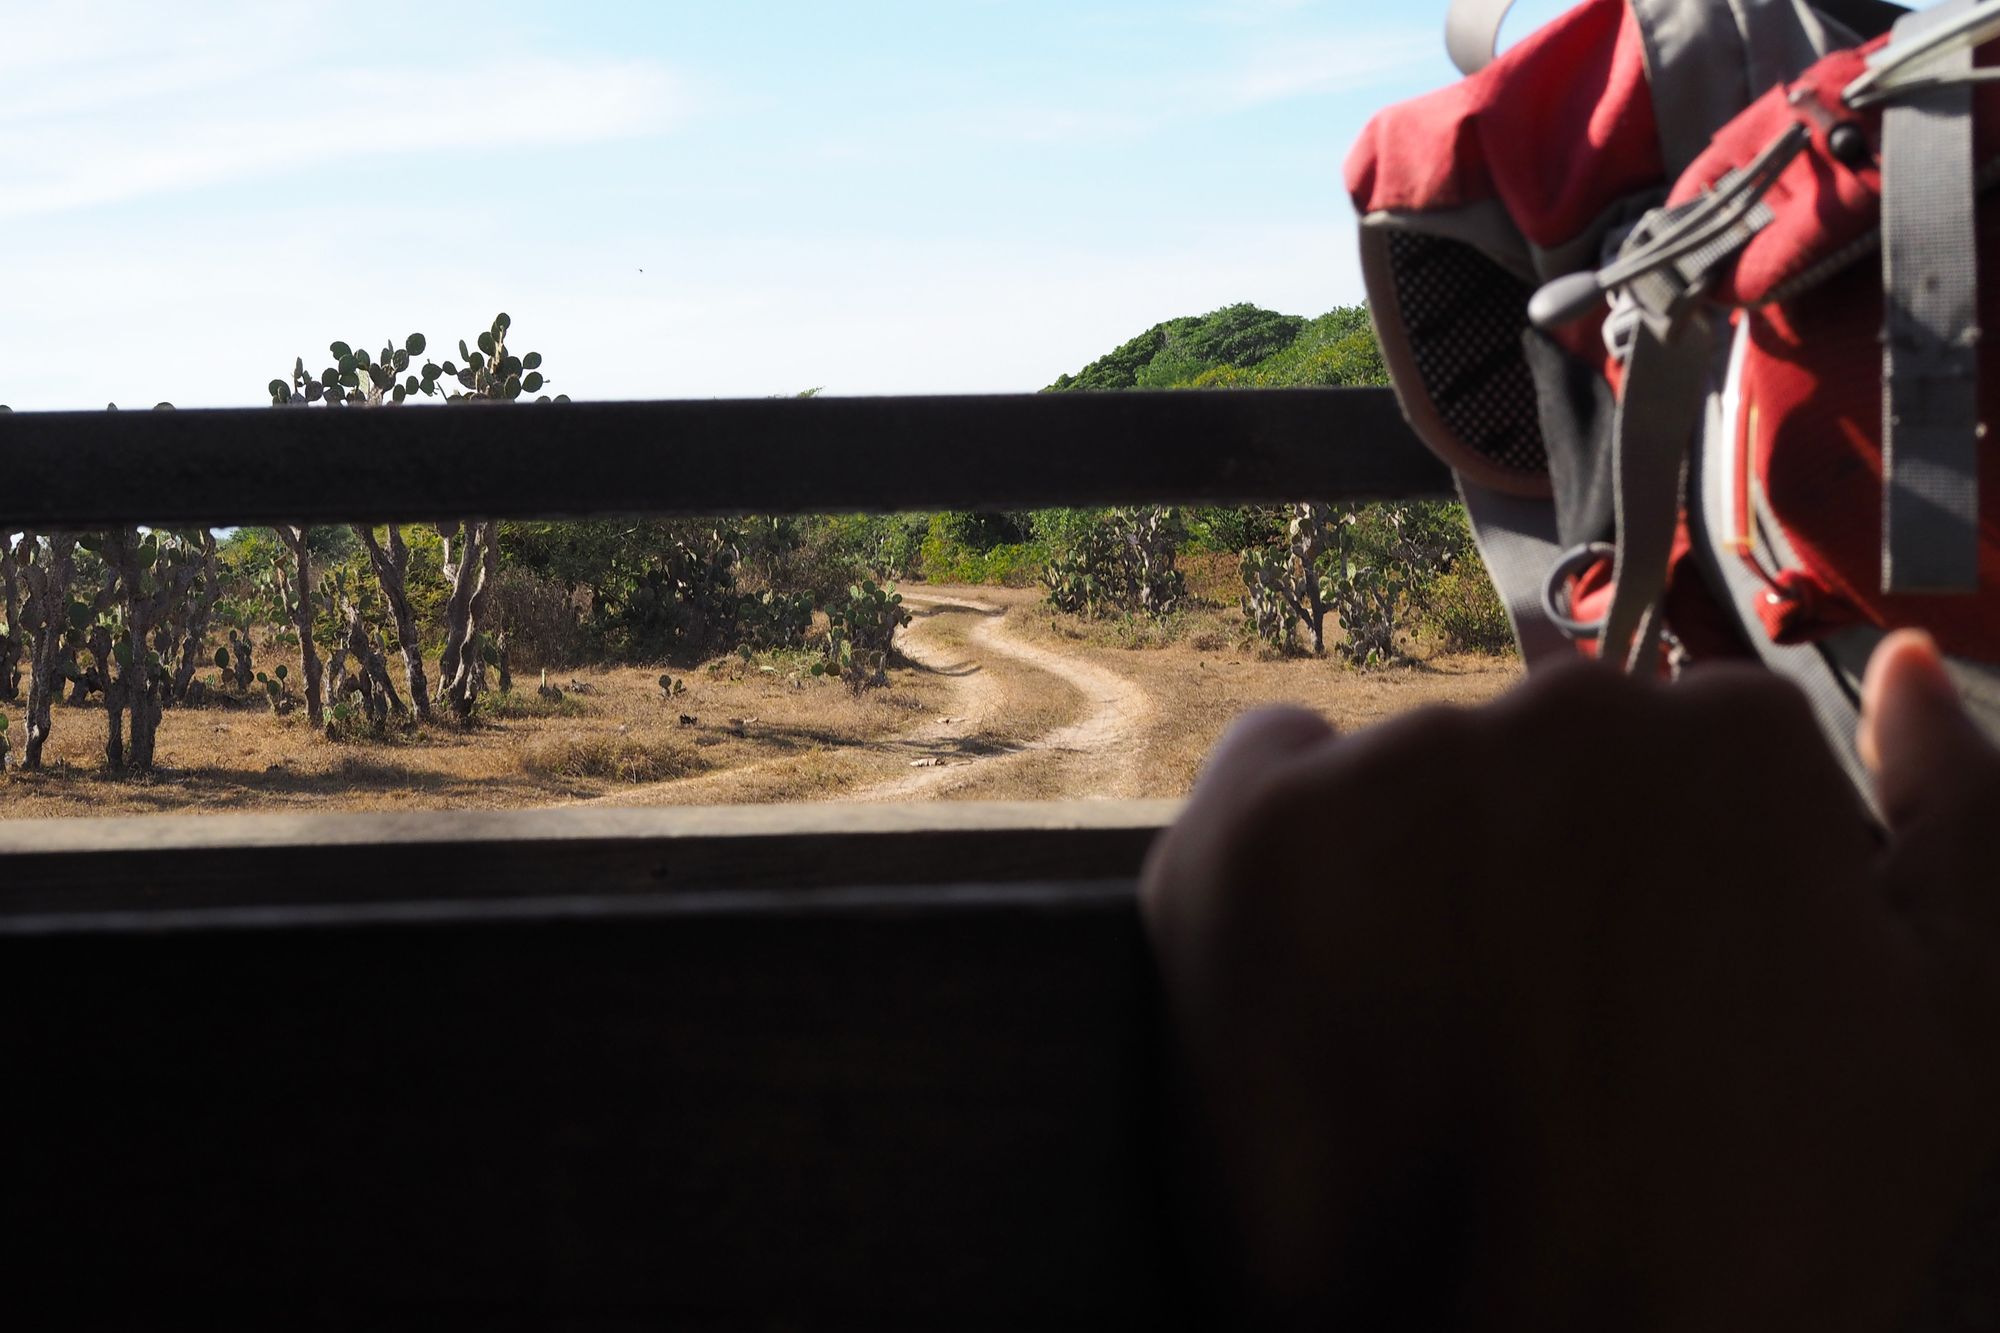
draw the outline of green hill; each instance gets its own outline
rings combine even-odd
[[[1172,319],[1156,325],[1073,374],[1061,375],[1046,392],[1182,388],[1386,385],[1387,377],[1364,306],[1340,307],[1312,319],[1272,311],[1241,302],[1201,315]]]

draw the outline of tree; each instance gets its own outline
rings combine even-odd
[[[357,525],[355,531],[360,538],[392,619],[398,645],[403,661],[411,706],[419,719],[428,723],[432,715],[420,639],[408,592],[410,552],[400,524],[385,524],[386,540],[377,540],[373,526]]]
[[[371,634],[358,578],[350,579],[344,571],[334,570],[322,580],[322,602],[337,613],[344,628],[336,636],[326,675],[326,713],[337,721],[344,721],[356,698],[375,733],[383,732],[390,711],[403,712],[404,707],[388,674],[385,657]],[[349,674],[345,663],[352,656],[356,669]]]
[[[178,644],[178,659],[174,667],[168,693],[169,701],[177,705],[190,703],[197,683],[195,673],[207,659],[207,640],[213,613],[221,592],[217,566],[217,545],[214,533],[204,528],[180,536],[188,546],[190,559],[175,562],[176,575],[185,581],[186,592],[170,606],[167,623],[171,630],[168,653]]]
[[[314,622],[312,552],[306,528],[280,525],[273,530],[290,558],[290,566],[281,561],[272,566],[273,590],[297,631],[300,642],[302,677],[309,724],[317,730],[324,725],[321,665],[314,640]]]
[[[1252,546],[1241,552],[1240,573],[1246,588],[1241,606],[1258,635],[1277,648],[1290,649],[1297,626],[1305,626],[1314,655],[1325,654],[1325,619],[1335,600],[1321,569],[1322,557],[1339,548],[1343,516],[1328,504],[1304,503],[1293,506],[1284,546]]]
[[[61,681],[60,646],[70,622],[70,593],[77,539],[71,534],[25,532],[14,538],[10,555],[26,589],[19,626],[31,637],[32,649],[29,659],[29,686],[26,714],[27,733],[21,766],[28,770],[39,770],[52,723],[52,703]]]
[[[25,649],[19,571],[11,542],[0,540],[0,593],[4,593],[4,611],[6,618],[6,633],[0,636],[0,701],[13,702],[19,697],[20,663]]]
[[[401,349],[386,345],[373,357],[342,341],[329,345],[335,364],[309,378],[302,359],[296,359],[290,384],[274,379],[268,386],[274,405],[395,406],[418,394],[454,401],[511,401],[544,388],[540,353],[513,356],[506,345],[512,320],[503,311],[472,345],[459,341],[459,361],[416,363],[429,346],[421,333],[411,334]],[[444,545],[442,573],[451,591],[445,603],[444,647],[440,657],[437,693],[461,724],[468,724],[484,682],[499,556],[498,521],[473,519],[438,526]],[[409,548],[399,525],[389,524],[379,540],[372,525],[355,525],[395,627],[414,708],[427,721],[430,696],[408,592]],[[567,402],[567,395],[539,396],[536,402]]]
[[[192,577],[176,577],[165,534],[118,528],[100,539],[99,549],[111,576],[105,593],[114,614],[100,617],[97,628],[103,637],[92,640],[103,677],[108,725],[106,751],[109,767],[151,770],[168,674],[162,655],[153,646],[154,630],[165,621],[170,607],[189,592]],[[129,745],[121,734],[121,715],[129,729]]]

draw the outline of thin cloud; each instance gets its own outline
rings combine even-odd
[[[1200,16],[1209,21],[1236,26],[1257,25],[1291,17],[1318,4],[1320,0],[1225,0],[1202,11]]]
[[[686,119],[692,100],[685,82],[657,62],[599,57],[559,58],[492,53],[466,55],[444,66],[395,63],[365,49],[300,37],[268,19],[177,28],[134,14],[132,28],[95,47],[82,16],[42,21],[0,65],[0,180],[0,218],[48,214],[296,169],[321,170],[360,159],[423,152],[478,153],[492,117],[503,117],[505,147],[592,142],[665,133]],[[31,66],[22,51],[44,57]]]
[[[1302,96],[1348,91],[1398,82],[1443,65],[1442,29],[1425,28],[1388,30],[1292,41],[1263,49],[1246,60],[1227,81],[1227,92],[1237,104],[1256,105]]]

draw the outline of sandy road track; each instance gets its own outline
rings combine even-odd
[[[1138,763],[1145,721],[1153,710],[1150,697],[1138,683],[1109,669],[1020,640],[1009,631],[1010,608],[988,601],[905,590],[905,603],[920,616],[898,634],[897,649],[910,661],[953,678],[957,694],[953,712],[903,738],[906,745],[932,750],[909,773],[848,794],[847,800],[893,801],[937,798],[1002,777],[1034,786],[1038,795],[1069,798],[1134,796],[1139,791]],[[982,747],[979,737],[996,729],[1024,692],[1066,688],[1080,696],[1083,715],[1033,737]],[[1044,770],[1032,775],[1017,771],[1027,768]]]

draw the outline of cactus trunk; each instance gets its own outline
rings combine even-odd
[[[32,635],[26,722],[27,730],[21,768],[39,770],[52,722],[52,703],[60,688],[61,647],[67,622],[67,607],[73,574],[74,538],[64,534],[51,534],[38,540],[33,534],[24,534],[16,541],[15,560],[28,589],[24,610],[24,626]]]
[[[111,627],[101,620],[91,626],[88,632],[88,646],[96,665],[106,720],[105,753],[107,768],[120,771],[125,765],[123,683],[114,677],[109,666],[115,651]]]
[[[446,637],[439,675],[442,696],[461,725],[469,724],[483,675],[480,635],[498,569],[497,522],[475,519],[444,530],[444,572],[452,590],[445,607]]]
[[[25,635],[22,614],[20,577],[15,553],[8,541],[0,540],[0,585],[4,590],[4,610],[6,618],[6,633],[0,636],[0,700],[13,701],[19,697],[20,665],[23,655]]]
[[[431,721],[429,689],[422,657],[419,636],[407,593],[408,549],[399,526],[391,523],[387,528],[387,548],[375,538],[373,527],[357,524],[354,530],[363,543],[391,614],[404,666],[411,705],[420,721]]]
[[[92,647],[103,677],[107,720],[106,754],[109,765],[147,772],[152,766],[167,674],[163,660],[153,646],[172,609],[190,593],[196,572],[190,563],[171,560],[161,534],[125,529],[107,534],[102,550],[110,575],[116,579],[116,602],[122,614],[115,632],[101,620],[93,629]]]
[[[324,726],[321,664],[313,636],[313,587],[310,551],[304,527],[279,526],[274,531],[293,559],[293,570],[288,572],[287,579],[292,585],[287,601],[300,639],[302,684],[309,724],[317,731]]]
[[[327,672],[326,701],[329,710],[346,701],[350,694],[358,693],[372,725],[379,731],[384,727],[389,709],[402,713],[406,711],[390,677],[384,655],[371,636],[365,616],[356,601],[342,595],[337,608],[345,619],[344,635],[337,644]],[[355,670],[350,674],[344,670],[348,656],[354,658]]]
[[[69,682],[69,691],[66,701],[71,707],[80,707],[88,704],[92,677],[81,668],[78,654],[86,645],[82,632],[66,626],[61,632],[58,656],[61,677]]]
[[[216,558],[217,548],[213,532],[204,530],[200,536],[201,565],[199,575],[199,589],[189,600],[189,612],[181,633],[180,657],[173,676],[169,699],[176,704],[187,702],[199,666],[210,659],[206,650],[207,638],[214,607],[220,592]]]

